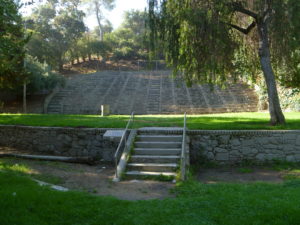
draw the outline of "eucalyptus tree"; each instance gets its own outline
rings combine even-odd
[[[273,125],[286,123],[280,105],[276,84],[276,79],[274,68],[288,67],[286,75],[292,79],[300,75],[289,71],[295,71],[295,60],[293,60],[293,53],[300,49],[299,42],[300,37],[295,28],[299,27],[299,19],[300,1],[296,0],[148,0],[151,34],[152,40],[159,38],[163,40],[166,58],[169,63],[174,69],[175,73],[181,72],[188,83],[224,83],[236,69],[237,56],[241,55],[255,64],[248,66],[255,68],[260,67],[266,83],[268,95],[269,109],[271,118],[270,123]]]
[[[101,41],[103,41],[104,35],[104,27],[103,22],[105,19],[104,10],[112,10],[115,6],[115,0],[85,0],[85,2],[87,2],[91,11],[93,11],[96,17],[99,29],[99,37]]]

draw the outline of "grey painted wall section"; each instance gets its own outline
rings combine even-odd
[[[262,161],[276,159],[291,161],[300,161],[300,130],[290,131],[216,131],[190,130],[186,132],[189,136],[190,157],[192,163],[206,159],[225,164],[229,164],[241,162],[241,160],[247,160]],[[14,147],[23,150],[28,150],[31,152],[41,152],[45,154],[50,154],[70,156],[91,156],[100,158],[106,161],[113,161],[113,155],[117,148],[118,144],[118,140],[111,140],[103,138],[104,132],[109,129],[93,128],[69,128],[14,126],[0,125],[0,146]],[[179,130],[175,131],[166,131],[163,133],[177,133],[181,135],[182,131]]]
[[[113,155],[118,145],[118,141],[114,140],[104,139],[103,136],[107,129],[77,128],[46,127],[15,126],[10,126],[0,125],[0,146],[13,147],[22,150],[26,150],[31,152],[40,152],[44,154],[51,154],[67,156],[90,156],[100,158],[106,161],[113,161]]]

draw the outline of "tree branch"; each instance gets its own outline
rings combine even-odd
[[[273,12],[273,10],[272,10],[270,1],[267,1],[266,4],[262,18],[262,19],[264,22],[270,17]]]
[[[234,2],[230,4],[233,9],[234,10],[241,13],[245,14],[252,17],[256,20],[258,18],[258,14],[256,14],[256,13],[244,8],[241,2]]]
[[[256,22],[254,20],[246,29],[233,24],[228,24],[228,25],[237,30],[245,34],[246,35],[256,26]]]

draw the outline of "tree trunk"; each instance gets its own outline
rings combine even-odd
[[[266,82],[267,88],[269,107],[269,112],[271,117],[270,121],[271,125],[281,125],[285,124],[285,118],[282,112],[280,105],[277,89],[275,77],[271,63],[268,36],[267,20],[262,19],[262,21],[258,21],[257,25],[259,37],[259,55],[261,66],[264,76]]]
[[[100,5],[98,1],[95,1],[95,10],[97,11],[95,11],[98,24],[99,28],[99,35],[100,41],[103,41],[103,35],[101,21],[101,16]]]
[[[23,89],[23,113],[26,114],[27,112],[27,100],[26,102],[27,98],[27,92],[26,88],[27,90],[27,85],[25,81],[24,80]]]
[[[63,72],[63,63],[61,61],[59,64],[59,72]]]

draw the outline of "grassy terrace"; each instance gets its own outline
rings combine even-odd
[[[159,225],[163,224],[182,225],[266,225],[293,225],[300,224],[300,179],[289,180],[281,184],[253,183],[232,183],[202,184],[192,179],[182,184],[178,184],[173,190],[177,197],[160,200],[136,201],[125,201],[110,197],[102,197],[80,192],[60,192],[51,190],[47,187],[40,187],[25,174],[31,169],[21,164],[10,164],[0,159],[0,215],[1,225],[22,224],[37,224],[41,225],[48,224],[84,224],[88,225],[92,224],[139,225]]]
[[[268,125],[269,117],[269,113],[232,113],[220,114],[198,115],[188,115],[187,120],[187,125],[189,129],[197,129],[218,130],[222,129],[227,130],[244,129],[242,130],[261,129],[266,129],[270,130],[283,129],[289,130],[300,129],[300,113],[296,112],[292,113],[285,113],[287,124],[284,126],[278,126],[274,127]],[[114,128],[124,128],[130,116],[122,115],[114,115],[105,117],[101,117],[98,115],[55,115],[33,114],[0,114],[0,124],[13,125],[42,126],[80,127]],[[164,127],[179,126],[183,125],[183,115],[145,115],[141,116],[137,115],[135,118],[134,128],[140,127],[157,126]]]

